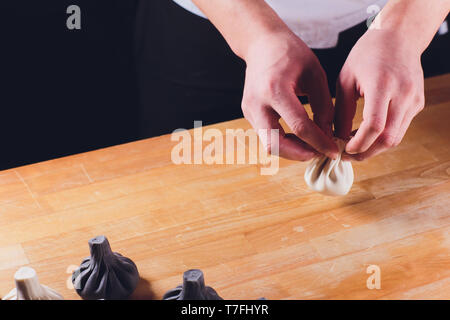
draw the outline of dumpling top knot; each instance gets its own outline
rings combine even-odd
[[[305,181],[310,189],[326,195],[337,196],[346,195],[351,189],[354,179],[354,175],[351,162],[342,160],[341,157],[345,149],[346,142],[340,139],[335,139],[339,149],[339,154],[336,160],[331,159],[325,156],[320,157],[313,159],[306,169],[304,177]]]
[[[63,297],[53,289],[41,284],[38,279],[36,272],[33,268],[29,267],[22,267],[15,273],[14,278],[16,287],[7,294],[2,300],[63,300]]]

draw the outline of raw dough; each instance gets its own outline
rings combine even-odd
[[[62,296],[54,290],[46,286],[39,283],[35,270],[29,267],[21,267],[15,274],[14,276],[16,287],[7,294],[2,300],[63,300]]]
[[[354,179],[354,175],[352,165],[350,161],[342,161],[341,156],[345,149],[346,142],[336,138],[336,142],[339,148],[340,153],[337,159],[333,160],[325,156],[313,159],[306,169],[304,177],[305,181],[309,187],[311,189],[320,193],[333,196],[346,195],[351,189]]]

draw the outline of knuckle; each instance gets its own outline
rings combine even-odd
[[[423,110],[425,105],[425,97],[423,93],[418,95],[415,98],[415,104],[417,105],[418,111],[419,112]]]
[[[255,104],[254,103],[256,99],[256,95],[252,92],[255,90],[250,90],[246,88],[245,87],[241,103],[242,108],[246,108],[253,104]]]
[[[249,108],[249,106],[248,102],[243,99],[241,103],[241,108],[243,111],[245,115],[246,110],[250,109]]]
[[[393,145],[393,147],[397,147],[401,142],[403,138],[404,137],[396,137],[395,141]]]
[[[385,124],[385,122],[381,119],[377,117],[374,117],[369,120],[368,129],[370,133],[374,134],[378,134],[382,132],[384,128]]]
[[[349,86],[352,84],[353,78],[352,74],[348,71],[344,70],[344,68],[343,68],[340,73],[336,84],[339,89],[344,88]]]
[[[399,86],[400,86],[400,91],[405,93],[408,94],[414,91],[415,89],[415,84],[413,81],[406,79],[401,82]]]
[[[258,104],[258,99],[254,96],[247,95],[242,98],[241,105],[241,109],[243,114],[245,118],[251,122],[252,118],[252,114],[256,114],[260,110],[257,110],[259,105],[260,106],[262,105]]]
[[[243,101],[241,105],[241,107],[244,117],[248,120],[250,120],[251,116],[250,118],[250,109],[249,104],[248,104]]]
[[[272,130],[274,129],[266,129],[262,131],[264,132],[259,131],[258,136],[259,134],[259,140],[262,146],[269,155],[279,155],[281,141],[283,138],[277,131],[277,133],[275,137],[272,135],[273,131]]]
[[[243,98],[242,102],[241,103],[241,108],[244,112],[249,110],[253,104],[253,101],[248,98]]]
[[[278,96],[280,93],[282,89],[282,83],[279,79],[275,77],[270,78],[264,82],[263,89],[263,96],[268,97],[266,98],[272,99]]]
[[[393,75],[388,71],[380,71],[380,74],[378,78],[378,81],[375,82],[376,89],[381,91],[382,90],[384,91],[390,88],[394,82],[395,81]]]
[[[384,133],[379,137],[379,141],[382,147],[386,148],[390,148],[395,146],[397,139],[396,139],[397,137],[396,136],[389,133]]]
[[[250,115],[249,111],[242,108],[242,111],[245,119],[247,119],[251,124],[252,122],[252,117]]]
[[[294,134],[299,137],[302,137],[306,135],[308,130],[308,126],[306,122],[302,119],[298,119],[294,121],[293,121],[291,125],[291,129]]]
[[[253,93],[246,93],[248,94],[244,94],[244,95],[241,102],[241,109],[242,109],[244,113],[254,109],[263,104],[261,102],[260,104],[260,99],[259,99],[257,94]]]

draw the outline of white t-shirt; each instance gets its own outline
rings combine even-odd
[[[360,23],[378,13],[388,0],[265,0],[296,35],[300,37],[310,48],[328,48],[336,46],[338,39],[339,33]],[[201,11],[191,0],[173,0],[182,7],[206,19],[206,17]]]

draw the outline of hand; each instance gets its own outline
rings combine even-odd
[[[265,34],[251,44],[244,58],[247,64],[245,84],[242,106],[244,116],[258,133],[262,129],[279,129],[279,155],[287,159],[305,161],[310,159],[320,153],[336,159],[339,150],[332,139],[333,106],[328,87],[326,75],[317,58],[304,42],[302,41],[290,31]],[[314,114],[314,121],[311,120],[297,97],[302,95],[307,95]],[[279,122],[281,116],[294,134],[286,134]],[[269,153],[273,152],[270,139],[265,139],[260,136],[262,142]]]
[[[336,135],[343,139],[349,139],[352,127],[352,122],[356,109],[356,101],[360,96],[364,98],[363,120],[354,137],[348,142],[343,159],[356,160],[360,161],[376,155],[399,144],[404,136],[412,120],[424,108],[424,79],[420,59],[421,52],[408,44],[409,39],[398,33],[385,30],[370,29],[358,41],[350,53],[342,69],[337,83],[335,121],[335,127]]]

